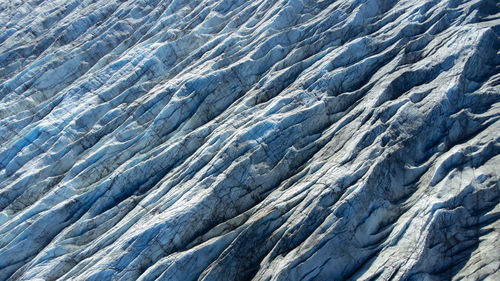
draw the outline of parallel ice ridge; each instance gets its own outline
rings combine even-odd
[[[82,0],[14,0],[0,1],[0,280],[448,280],[500,280],[500,5],[497,0],[450,1],[380,0],[251,0]]]

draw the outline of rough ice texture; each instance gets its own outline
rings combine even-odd
[[[322,0],[222,0],[136,0],[39,0],[13,1],[0,1],[0,280],[448,280],[500,280],[500,85],[500,3],[495,0]]]

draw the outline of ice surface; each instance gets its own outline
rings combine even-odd
[[[0,1],[0,280],[491,280],[500,280],[500,4],[494,0],[337,0],[310,1],[306,0],[92,0],[76,1],[48,0]]]

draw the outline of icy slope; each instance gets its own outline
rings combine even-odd
[[[0,280],[357,280],[500,280],[500,4],[494,0],[459,1],[371,0],[308,1],[240,0],[231,1],[159,0],[30,0],[0,1]]]

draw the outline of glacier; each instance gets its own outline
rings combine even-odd
[[[0,0],[0,280],[500,280],[500,2],[491,0],[107,0]]]

